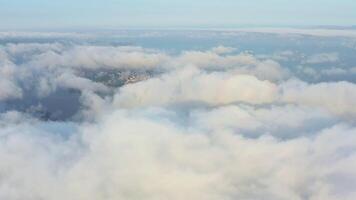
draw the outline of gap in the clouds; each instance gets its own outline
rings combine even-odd
[[[73,88],[68,88],[58,87],[54,90],[43,96],[38,95],[37,88],[23,81],[23,97],[18,99],[10,99],[0,103],[0,112],[16,111],[23,112],[41,120],[48,121],[74,121],[81,118],[79,113],[85,109],[82,104],[81,99],[83,91]],[[107,67],[103,67],[103,69],[95,69],[91,70],[85,69],[78,71],[77,75],[82,78],[86,78],[96,83],[102,84],[114,90],[116,90],[124,85],[131,84],[148,79],[154,76],[161,74],[162,72],[158,70],[141,70],[119,69],[104,69]],[[112,91],[108,93],[95,92],[96,94],[103,98],[113,95]]]
[[[102,83],[107,86],[109,87],[118,88],[123,86],[127,84],[135,83],[141,81],[146,80],[152,77],[157,76],[162,73],[161,71],[157,70],[145,70],[115,69],[111,69],[108,67],[103,66],[104,69],[92,70],[83,70],[80,72],[78,72],[78,75],[89,79],[95,82]],[[109,68],[107,69],[104,68]]]
[[[26,91],[24,95],[25,98],[19,99],[8,100],[4,105],[5,111],[14,110],[27,113],[33,116],[42,120],[59,120],[61,121],[66,120],[70,120],[79,110],[81,106],[79,99],[81,94],[80,95],[80,91],[78,91],[67,89],[57,89],[56,91],[43,98],[38,97],[30,91]]]

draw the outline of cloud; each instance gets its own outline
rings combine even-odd
[[[339,76],[355,75],[356,73],[356,67],[346,68],[332,67],[333,68],[323,69],[320,71],[320,74],[325,75],[330,77]]]
[[[87,91],[100,92],[107,92],[110,90],[103,84],[94,82],[89,79],[84,78],[75,76],[72,74],[62,74],[61,76],[57,77],[56,81],[59,86],[71,89],[76,89],[82,91],[89,90]]]
[[[203,68],[213,68],[217,69],[220,68],[224,69],[233,68],[239,66],[247,66],[256,65],[259,61],[251,55],[243,53],[244,54],[232,55],[225,55],[227,56],[222,55],[209,51],[184,51],[177,60],[178,64],[179,65],[186,64],[190,64]]]
[[[15,71],[16,71],[15,67],[11,61],[9,61],[7,55],[3,52],[2,54],[0,49],[0,101],[3,100],[21,98],[22,96],[22,90],[20,86],[14,81],[15,77]]]
[[[328,125],[337,123],[339,120],[321,109],[317,109],[304,106],[287,105],[279,106],[270,106],[257,108],[252,106],[244,105],[229,105],[210,109],[201,109],[193,112],[191,115],[189,120],[193,121],[197,127],[205,131],[213,131],[230,130],[246,137],[257,137],[268,134],[281,138],[288,138],[299,137],[303,135],[308,136],[309,134],[313,134],[318,130],[323,129],[327,123]]]
[[[277,84],[272,82],[259,80],[255,76],[247,75],[242,75],[238,73],[225,73],[219,72],[207,73],[198,69],[189,67],[182,70],[174,71],[159,77],[150,79],[134,84],[123,86],[114,97],[114,102],[117,106],[132,107],[141,106],[168,105],[172,104],[200,102],[209,105],[223,105],[241,102],[251,104],[275,104],[280,102],[287,103],[294,103],[302,105],[321,108],[338,115],[341,115],[346,117],[355,116],[356,112],[352,103],[356,100],[356,85],[349,82],[326,82],[311,84],[298,80],[291,80]]]
[[[10,81],[8,80],[0,80],[0,100],[6,100],[16,98],[21,98],[22,96],[22,92],[21,88],[20,88],[14,84]]]
[[[344,183],[356,180],[353,168],[355,159],[355,129],[344,125],[338,125],[316,132],[313,138],[298,138],[282,141],[269,136],[264,136],[254,139],[245,138],[230,131],[217,129],[209,133],[201,131],[193,126],[179,126],[173,121],[168,120],[171,111],[159,110],[117,110],[105,117],[95,124],[72,125],[67,123],[44,124],[40,122],[30,124],[24,123],[10,127],[2,128],[0,140],[0,158],[4,161],[0,165],[1,180],[0,197],[7,199],[36,199],[40,198],[51,199],[70,198],[74,196],[78,199],[100,199],[104,198],[115,199],[168,199],[233,199],[237,198],[250,199],[260,198],[271,199],[301,199],[307,196],[312,199],[351,199],[354,195],[353,190],[345,189]],[[67,139],[61,134],[71,132],[71,137]],[[31,154],[31,163],[26,159]],[[36,178],[37,184],[32,183]]]
[[[176,71],[158,78],[155,78],[122,87],[114,98],[114,104],[120,106],[131,107],[153,105],[166,105],[183,102],[199,102],[211,105],[222,105],[237,102],[243,102],[255,104],[260,104],[272,102],[274,101],[278,90],[276,85],[268,81],[262,81],[251,75],[246,75],[222,73],[206,73],[194,68],[187,68],[183,70]]]
[[[320,54],[316,54],[309,57],[306,61],[306,63],[311,64],[329,63],[333,63],[339,61],[339,57],[337,53],[322,53]]]
[[[108,199],[192,199],[196,200],[245,199],[302,199],[353,200],[356,195],[353,187],[356,183],[356,135],[355,120],[356,84],[345,81],[311,81],[298,79],[296,72],[279,63],[276,55],[286,58],[296,59],[293,51],[272,53],[263,57],[224,46],[198,51],[187,49],[174,53],[168,51],[132,46],[108,46],[92,44],[58,42],[41,44],[33,42],[27,44],[5,44],[0,49],[0,199],[12,200],[65,199],[87,200]],[[341,69],[351,72],[354,68],[326,68],[319,71],[312,68],[299,68],[316,76],[335,76],[345,72]],[[51,110],[73,111],[61,120],[53,120]]]
[[[181,68],[178,66],[183,66],[192,65],[207,70],[228,71],[226,70],[238,72],[244,74],[254,75],[260,79],[273,81],[277,81],[285,79],[289,76],[289,72],[287,69],[283,69],[278,63],[272,60],[268,59],[260,60],[256,57],[250,54],[242,52],[238,54],[232,55],[223,55],[216,53],[213,51],[187,51],[182,53],[179,57],[172,59],[170,65],[175,66],[175,68]]]
[[[82,90],[87,89],[94,91],[108,91],[107,86],[101,85],[90,80],[89,79],[94,77],[87,77],[86,71],[105,70],[135,70],[142,71],[153,70],[160,71],[164,70],[168,72],[186,66],[195,66],[203,71],[213,69],[221,71],[230,71],[234,74],[243,74],[252,75],[262,80],[278,81],[287,78],[289,74],[288,70],[283,69],[278,63],[272,60],[260,60],[252,55],[244,53],[240,53],[235,55],[223,55],[214,51],[221,50],[232,52],[233,48],[221,46],[214,48],[210,51],[186,51],[178,55],[171,55],[155,50],[138,47],[123,46],[121,47],[99,46],[67,45],[59,43],[47,43],[43,44],[33,43],[27,44],[7,44],[4,49],[4,55],[14,67],[11,69],[16,76],[11,75],[11,80],[9,79],[10,75],[6,78],[9,91],[14,91],[13,97],[20,98],[19,89],[14,89],[17,85],[22,84],[26,85],[26,90],[36,90],[39,98],[45,97],[56,91],[56,89],[62,87]],[[146,76],[142,76],[138,74],[134,76],[139,80],[146,79]],[[118,71],[108,71],[107,74],[115,73]],[[110,81],[114,82],[117,77],[113,77]],[[27,79],[27,84],[22,81]]]
[[[299,104],[324,108],[332,112],[333,113],[348,116],[355,116],[356,112],[354,108],[353,103],[356,99],[356,85],[352,83],[346,82],[328,82],[313,84],[308,84],[304,82],[300,81],[289,81],[282,85],[281,84],[282,97],[282,101],[289,103],[295,103]]]
[[[137,47],[111,47],[89,46],[76,46],[64,50],[60,52],[50,51],[45,52],[33,58],[32,63],[34,65],[38,65],[44,67],[66,67],[90,69],[108,68],[109,69],[148,69],[158,67],[161,63],[165,61],[166,57],[164,54],[151,51],[147,50]]]
[[[212,49],[211,51],[214,53],[219,54],[225,54],[234,52],[236,49],[232,47],[226,47],[221,45],[213,48]]]

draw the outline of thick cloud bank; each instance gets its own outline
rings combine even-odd
[[[47,43],[4,43],[0,49],[0,200],[60,200],[64,199],[83,200],[158,200],[162,199],[220,200],[224,199],[263,200],[352,200],[356,198],[356,106],[356,84],[348,81],[306,81],[299,78],[297,72],[277,62],[272,51],[271,57],[261,56],[223,45],[203,50],[187,49],[174,53],[160,49],[139,47],[89,44],[56,41]],[[321,54],[306,58],[305,63],[311,64],[338,61],[337,54]],[[1,37],[19,37],[15,34],[3,33]],[[40,37],[50,37],[54,32]],[[80,37],[69,34],[64,37]]]

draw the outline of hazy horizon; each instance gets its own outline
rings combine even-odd
[[[223,1],[205,0],[187,1],[189,0],[173,0],[169,1],[155,0],[134,0],[130,1],[120,0],[107,0],[103,1],[87,0],[79,0],[75,1],[65,0],[55,2],[43,0],[0,0],[1,7],[0,8],[0,28],[7,29],[46,28],[64,28],[87,27],[94,28],[155,27],[225,27],[232,28],[238,26],[323,26],[327,25],[336,26],[349,26],[356,25],[356,2],[349,0],[320,0],[310,1],[304,0],[298,1],[276,0],[255,0],[245,1],[227,0]]]

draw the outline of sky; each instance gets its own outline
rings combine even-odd
[[[74,0],[63,0],[59,1],[45,0],[0,0],[0,29],[63,28],[122,28],[129,27],[133,28],[162,27],[170,28],[183,27],[192,27],[201,28],[218,27],[233,28],[246,25],[263,26],[303,26],[330,25],[347,26],[356,24],[356,1],[352,0],[300,0],[296,1],[284,0],[199,0],[192,1],[190,0]]]

